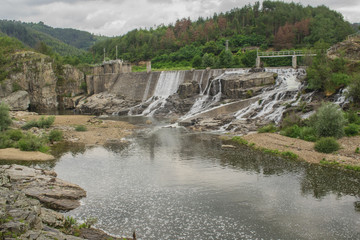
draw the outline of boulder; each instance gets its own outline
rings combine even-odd
[[[9,181],[12,187],[26,194],[26,196],[37,199],[46,207],[56,210],[68,211],[77,208],[80,204],[79,200],[86,196],[86,192],[77,185],[69,183],[60,179],[56,178],[56,172],[31,168],[19,165],[12,165],[10,166],[2,166],[0,169]]]
[[[15,111],[25,111],[29,108],[30,102],[30,98],[28,92],[24,91],[17,91],[6,97],[1,100],[2,101],[9,105],[10,110]]]

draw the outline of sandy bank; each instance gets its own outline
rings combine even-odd
[[[307,162],[314,163],[320,163],[321,160],[325,159],[328,161],[336,161],[342,164],[347,165],[360,166],[360,154],[355,153],[355,149],[360,146],[360,136],[352,137],[351,138],[347,137],[338,140],[339,144],[341,145],[341,149],[337,152],[333,154],[328,154],[316,152],[314,149],[314,143],[305,141],[304,140],[291,138],[274,133],[258,133],[254,134],[250,134],[242,137],[250,143],[254,143],[256,147],[260,147],[269,149],[274,150],[286,151],[290,151],[296,154],[303,160]]]
[[[62,130],[64,133],[64,137],[65,141],[81,143],[88,145],[102,145],[110,141],[121,141],[124,137],[128,136],[132,133],[135,126],[125,122],[108,120],[102,120],[98,119],[93,116],[83,115],[57,115],[53,127]],[[25,116],[21,118],[27,121],[32,120],[37,120],[42,116],[35,115],[30,116]],[[74,129],[78,125],[83,125],[87,127],[87,131],[83,132],[79,132]]]
[[[29,161],[48,161],[56,159],[54,157],[54,156],[47,154],[39,152],[27,152],[21,151],[18,149],[10,148],[6,148],[8,149],[0,149],[0,160],[10,160]]]

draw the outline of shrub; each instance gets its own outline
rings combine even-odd
[[[43,128],[48,128],[53,124],[55,120],[55,116],[49,116],[48,118],[42,117],[37,121],[33,120],[28,122],[23,126],[22,125],[22,129],[26,130],[30,129],[34,127]]]
[[[347,119],[349,123],[356,123],[356,124],[360,123],[360,119],[357,113],[358,112],[353,111],[349,111],[345,113],[345,118]]]
[[[11,125],[12,121],[9,114],[9,108],[6,104],[1,102],[0,105],[0,131],[3,131],[7,130],[10,125]]]
[[[50,116],[47,118],[41,117],[39,121],[38,122],[38,127],[41,128],[48,128],[53,124],[55,120],[55,116]]]
[[[63,138],[63,132],[59,130],[54,130],[50,131],[50,132],[48,137],[50,142],[52,143],[57,141],[61,141]]]
[[[316,151],[324,153],[331,153],[336,151],[340,149],[340,145],[338,143],[335,138],[331,137],[324,137],[326,138],[321,138],[321,139],[317,141],[314,147]]]
[[[359,126],[356,124],[352,123],[350,124],[344,128],[344,133],[345,131],[346,136],[354,136],[358,134],[359,132]]]
[[[271,124],[267,125],[259,129],[258,130],[259,133],[264,133],[268,132],[272,133],[277,132],[278,129],[277,128],[274,124]]]
[[[12,130],[8,130],[6,133],[12,141],[18,141],[25,135],[20,131],[22,130],[14,129],[10,129]]]
[[[44,140],[31,134],[28,134],[18,141],[18,146],[21,151],[39,151],[46,152],[47,148],[44,145]]]
[[[79,125],[75,127],[75,130],[81,132],[87,131],[87,127],[83,125]]]
[[[318,110],[315,117],[314,126],[313,126],[318,137],[332,137],[339,138],[343,136],[344,134],[344,128],[346,121],[344,117],[343,111],[336,105],[332,103],[324,103]]]
[[[300,137],[300,132],[301,128],[297,125],[292,125],[294,126],[288,127],[286,128],[281,131],[280,134],[286,136],[293,138],[297,138]]]
[[[360,74],[358,74],[353,76],[351,84],[349,86],[348,91],[349,89],[348,96],[348,97],[352,97],[352,98],[355,103],[359,103],[360,101]]]
[[[288,151],[283,151],[285,152],[281,152],[281,156],[291,159],[295,160],[298,159],[298,155],[292,152]]]
[[[315,141],[317,140],[316,133],[314,129],[315,128],[309,127],[304,127],[300,129],[300,138],[306,141],[316,142]]]
[[[8,148],[13,147],[13,141],[10,139],[9,135],[5,132],[0,132],[0,149]]]
[[[298,115],[294,113],[289,113],[291,114],[287,114],[287,116],[282,120],[281,125],[282,128],[286,128],[294,125],[299,125],[301,121],[301,119]]]

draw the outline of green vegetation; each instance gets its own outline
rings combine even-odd
[[[47,141],[43,138],[37,137],[35,135],[31,134],[27,133],[29,134],[25,134],[23,138],[20,139],[17,144],[18,144],[19,149],[22,151],[38,151],[46,153],[49,149],[50,148],[46,146]]]
[[[344,135],[344,128],[346,121],[343,112],[340,107],[335,104],[331,103],[323,103],[321,107],[319,108],[317,112],[313,117],[313,126],[318,137],[332,137],[339,138]]]
[[[240,136],[236,136],[231,139],[232,141],[233,142],[234,142],[240,145],[247,145],[248,143],[248,141],[247,141]]]
[[[340,145],[337,142],[335,138],[331,137],[324,137],[326,138],[321,138],[316,142],[314,147],[316,151],[324,153],[331,153],[336,151],[340,149]]]
[[[344,128],[344,133],[345,131],[346,136],[353,136],[358,135],[360,129],[359,125],[355,124],[356,123],[352,123],[350,124]]]
[[[37,121],[31,121],[27,122],[23,127],[22,125],[22,129],[27,130],[34,127],[41,128],[48,128],[53,124],[55,120],[55,116],[49,116],[48,118],[42,117]]]
[[[277,127],[273,124],[268,124],[270,125],[267,125],[259,129],[258,130],[259,133],[273,133],[278,131]]]
[[[60,141],[63,139],[63,132],[59,130],[53,130],[51,131],[50,132],[48,138],[51,143],[55,142]]]
[[[75,130],[79,132],[83,132],[87,131],[87,127],[84,125],[79,125],[75,127]]]
[[[103,59],[103,49],[107,48],[107,54],[110,59],[115,59],[115,47],[119,46],[120,58],[133,62],[139,62],[145,60],[151,60],[154,68],[160,69],[172,67],[210,67],[214,68],[231,67],[252,67],[255,63],[256,51],[254,47],[258,47],[262,50],[266,50],[269,46],[278,49],[306,48],[312,46],[322,38],[328,45],[341,41],[348,35],[354,32],[352,26],[344,20],[342,15],[323,6],[315,7],[305,6],[295,3],[287,3],[267,0],[262,3],[256,2],[252,5],[249,4],[241,8],[235,8],[228,12],[218,14],[206,19],[200,17],[196,22],[186,18],[175,21],[177,23],[166,26],[161,25],[156,28],[144,29],[136,29],[124,35],[98,42],[91,48],[97,63]],[[264,61],[265,65],[291,65],[291,58],[281,58],[277,59],[269,59]],[[229,51],[225,51],[226,40],[229,40]]]
[[[12,121],[9,114],[9,107],[4,103],[0,102],[0,132],[8,129],[12,122]]]

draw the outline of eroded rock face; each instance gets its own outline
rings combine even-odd
[[[86,196],[86,192],[77,185],[69,183],[60,179],[56,178],[56,172],[31,168],[19,165],[13,165],[11,166],[2,166],[0,169],[3,173],[3,181],[8,181],[8,185],[10,184],[12,188],[19,190],[26,194],[26,196],[37,199],[46,207],[56,210],[68,211],[76,208],[80,205],[79,200]]]
[[[30,102],[30,98],[28,92],[24,91],[17,91],[2,99],[1,101],[5,102],[9,107],[11,111],[25,111],[29,108]]]
[[[131,107],[137,105],[139,102],[134,101],[125,99],[114,94],[106,92],[102,92],[104,93],[95,94],[83,100],[77,105],[76,109],[81,113],[88,113],[97,115],[104,114],[123,113],[126,115],[129,111]]]
[[[257,73],[237,74],[228,74],[223,76],[220,81],[215,81],[212,85],[210,90],[213,96],[217,93],[220,87],[219,84],[221,84],[221,91],[223,95],[223,98],[236,99],[241,99],[248,98],[254,96],[259,93],[260,93],[262,88],[268,85],[271,85],[275,83],[276,74],[268,72],[255,72]]]
[[[193,82],[188,82],[180,84],[179,88],[177,92],[180,98],[183,99],[195,96],[199,94],[200,92],[200,90],[199,83],[195,81],[191,81]]]

